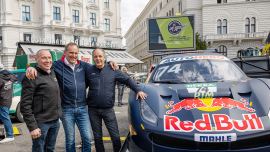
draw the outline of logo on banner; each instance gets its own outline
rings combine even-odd
[[[175,35],[179,34],[181,31],[183,27],[183,26],[179,21],[175,20],[173,21],[171,21],[168,25],[168,32],[169,30],[170,34]]]

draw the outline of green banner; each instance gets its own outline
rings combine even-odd
[[[194,17],[192,16],[178,16],[180,17],[159,18],[153,19],[149,19],[149,50],[155,50],[159,51],[162,50],[168,51],[169,50],[188,50],[195,49],[194,27]]]

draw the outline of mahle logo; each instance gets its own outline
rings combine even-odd
[[[179,21],[175,20],[173,21],[171,21],[168,25],[168,30],[171,34],[176,35],[180,33],[183,27],[183,26]]]

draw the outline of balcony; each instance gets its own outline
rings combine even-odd
[[[216,41],[237,40],[265,40],[267,38],[268,34],[268,32],[255,32],[253,33],[235,33],[221,34],[223,35],[219,34],[212,34],[206,35],[204,36],[204,40],[209,42],[210,41]]]
[[[51,22],[50,22],[52,26],[62,26],[64,24],[60,21],[62,20],[51,20]]]
[[[92,32],[97,32],[95,33],[99,32],[102,32],[102,29],[101,31],[100,26],[90,25],[88,25],[88,29]]]

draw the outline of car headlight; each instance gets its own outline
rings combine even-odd
[[[141,109],[140,107],[142,117],[143,119],[144,120],[152,124],[157,125],[157,123],[158,117],[156,115],[146,102],[147,101],[141,101],[140,104]]]

